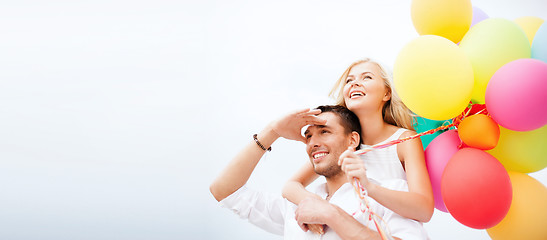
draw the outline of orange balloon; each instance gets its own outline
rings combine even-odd
[[[515,239],[538,240],[543,240],[547,239],[547,229],[546,225],[547,219],[547,188],[539,181],[523,173],[515,172],[509,172],[509,176],[511,181],[513,192],[512,202],[508,212],[504,219],[497,225],[487,230],[487,232],[493,240],[510,240]]]
[[[493,119],[488,116],[480,114],[476,114],[466,118],[459,124],[458,131],[459,136],[462,141],[468,146],[480,149],[485,150],[493,149],[497,144],[499,139],[500,134],[500,130],[498,125]]]

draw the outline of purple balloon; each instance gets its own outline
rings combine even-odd
[[[441,192],[441,181],[444,170],[447,164],[452,157],[459,149],[459,147],[462,143],[456,130],[450,130],[441,134],[431,141],[425,150],[425,160],[431,183],[435,202],[435,208],[441,211],[448,212],[443,200]]]
[[[485,12],[478,8],[474,6],[473,7],[473,14],[471,26],[472,26],[481,21],[489,18],[489,17]]]

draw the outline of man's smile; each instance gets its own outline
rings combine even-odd
[[[320,151],[315,152],[312,154],[312,158],[315,163],[316,163],[322,160],[325,156],[329,154],[327,151],[322,150]]]

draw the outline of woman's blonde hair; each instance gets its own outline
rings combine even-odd
[[[413,114],[402,101],[393,89],[392,84],[391,76],[381,64],[368,58],[356,61],[349,66],[335,84],[332,89],[329,95],[335,99],[337,105],[346,106],[344,99],[343,92],[344,86],[349,73],[353,67],[359,64],[368,62],[376,65],[380,71],[381,77],[384,81],[384,84],[391,94],[391,98],[383,105],[382,112],[383,119],[386,123],[411,130],[414,130],[413,123]]]

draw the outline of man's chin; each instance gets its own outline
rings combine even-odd
[[[319,175],[327,177],[327,178],[330,177],[334,176],[342,172],[341,168],[337,165],[332,166],[334,165],[323,167],[319,167],[315,165],[314,166],[314,171]]]
[[[323,176],[325,171],[324,169],[316,166],[314,166],[314,172],[319,175]]]

